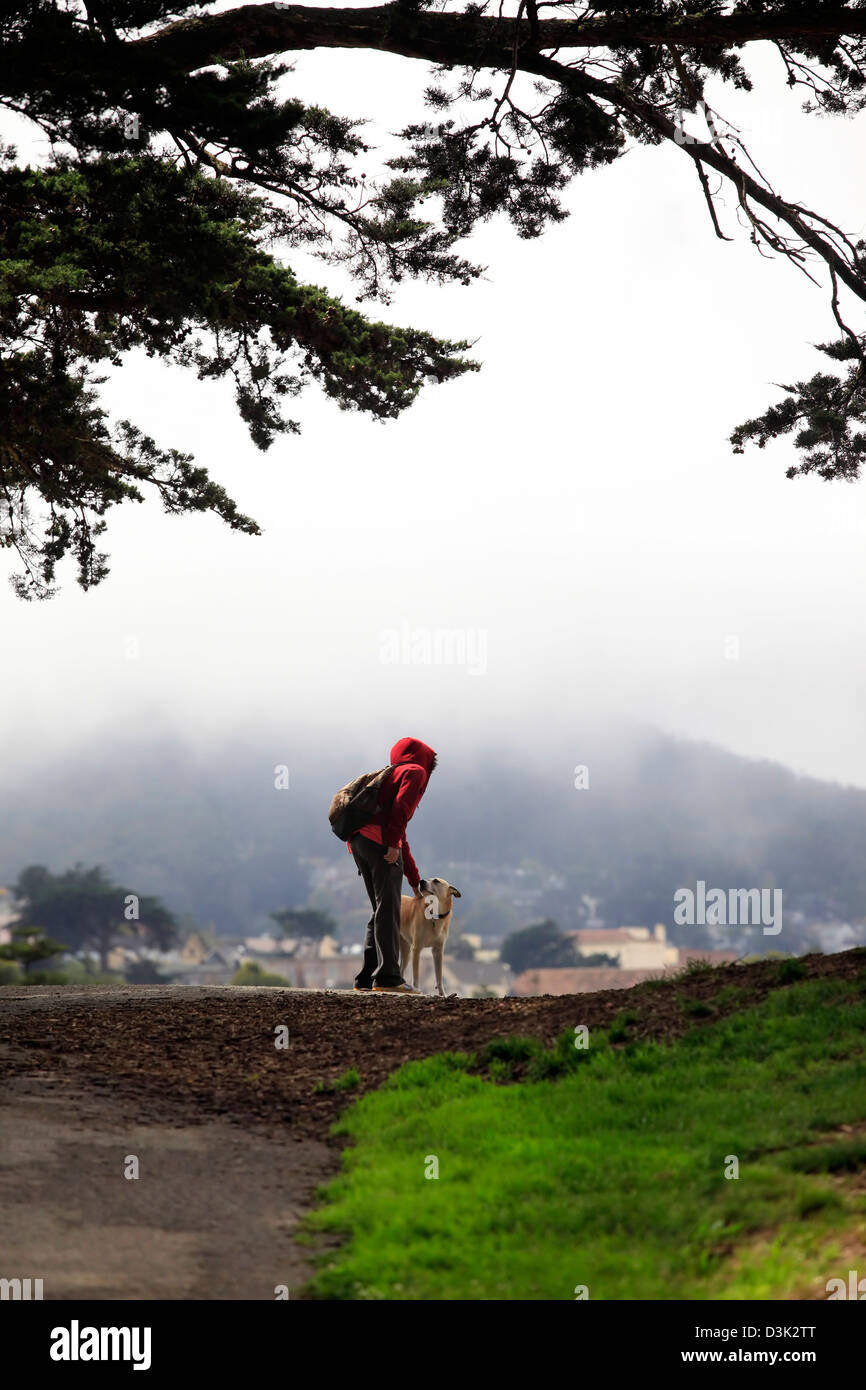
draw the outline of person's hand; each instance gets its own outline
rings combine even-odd
[[[399,855],[399,849],[395,847],[389,847],[384,857],[387,864],[392,865],[396,863]]]

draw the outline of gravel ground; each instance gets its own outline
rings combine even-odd
[[[340,1147],[328,1131],[336,1115],[356,1094],[376,1086],[401,1063],[443,1050],[474,1052],[495,1036],[531,1035],[549,1042],[574,1026],[603,1027],[625,1008],[632,1014],[630,1037],[673,1038],[697,1022],[683,1003],[709,999],[728,982],[743,990],[731,1009],[780,987],[778,961],[682,976],[672,987],[529,999],[419,999],[261,988],[168,986],[0,987],[0,1277],[43,1278],[45,1298],[274,1298],[276,1285],[298,1291],[309,1272],[308,1255],[292,1239],[298,1220],[314,1199],[315,1188],[338,1169]],[[863,973],[866,951],[805,958],[807,973],[852,978]],[[333,1086],[352,1067],[361,1078],[348,1093]],[[124,1177],[130,1155],[139,1162],[139,1178]]]

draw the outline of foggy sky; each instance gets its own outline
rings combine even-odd
[[[383,425],[338,408],[311,389],[293,407],[304,431],[259,454],[236,415],[230,382],[199,384],[192,375],[134,355],[102,391],[114,418],[127,416],[165,445],[188,450],[264,528],[260,539],[232,533],[214,517],[164,518],[155,497],[108,513],[112,573],[96,591],[82,595],[67,565],[59,597],[27,605],[0,588],[3,672],[0,693],[7,766],[45,768],[45,758],[101,734],[177,731],[200,743],[255,727],[314,731],[315,738],[358,748],[358,766],[409,732],[446,751],[504,743],[521,753],[556,746],[576,718],[635,719],[815,775],[866,786],[866,660],[864,487],[784,478],[795,453],[789,441],[735,458],[726,439],[732,427],[779,398],[771,385],[813,375],[826,361],[809,346],[835,337],[826,289],[750,247],[729,193],[720,205],[730,244],[714,238],[691,161],[677,149],[641,149],[576,181],[565,196],[572,216],[538,241],[521,243],[505,224],[484,228],[466,248],[487,272],[471,289],[403,285],[389,306],[366,305],[370,315],[473,341],[484,370],[445,387],[430,387],[400,420]],[[715,104],[737,122],[774,186],[862,236],[866,204],[861,175],[864,122],[804,118],[771,49],[745,64],[774,82],[750,97],[723,90]],[[418,115],[428,66],[369,52],[300,54],[286,90],[376,122],[367,135],[395,130]],[[289,260],[301,277],[353,296],[338,272],[295,252]],[[0,134],[21,141],[21,124],[6,117]]]

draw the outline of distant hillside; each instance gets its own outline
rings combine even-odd
[[[511,749],[489,749],[469,763],[444,753],[409,838],[424,873],[461,865],[464,919],[475,909],[482,929],[498,916],[508,925],[550,914],[564,927],[586,925],[584,895],[597,900],[596,915],[612,925],[666,923],[675,941],[704,941],[698,928],[673,928],[673,893],[681,885],[782,888],[787,928],[781,939],[764,938],[764,947],[798,946],[799,919],[862,921],[866,915],[866,792],[796,776],[774,764],[744,759],[716,748],[628,730],[620,738],[580,736],[539,758]],[[100,864],[133,889],[161,897],[172,910],[229,933],[247,933],[275,908],[305,902],[311,887],[309,857],[346,868],[346,853],[327,827],[327,805],[335,788],[367,765],[357,754],[322,753],[315,736],[294,730],[275,755],[273,738],[217,747],[205,758],[178,741],[100,744],[0,791],[0,884],[12,882],[24,865],[39,861],[56,870],[78,861]],[[514,871],[522,866],[536,885],[532,899],[514,899]],[[289,765],[289,791],[274,789],[274,766],[279,760]],[[575,789],[573,769],[580,763],[589,768],[589,788]],[[486,920],[478,899],[492,905]]]

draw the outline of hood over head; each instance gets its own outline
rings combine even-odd
[[[416,764],[423,768],[428,778],[433,769],[436,757],[434,750],[418,739],[406,737],[397,741],[390,751],[390,762],[395,765],[408,764]]]

